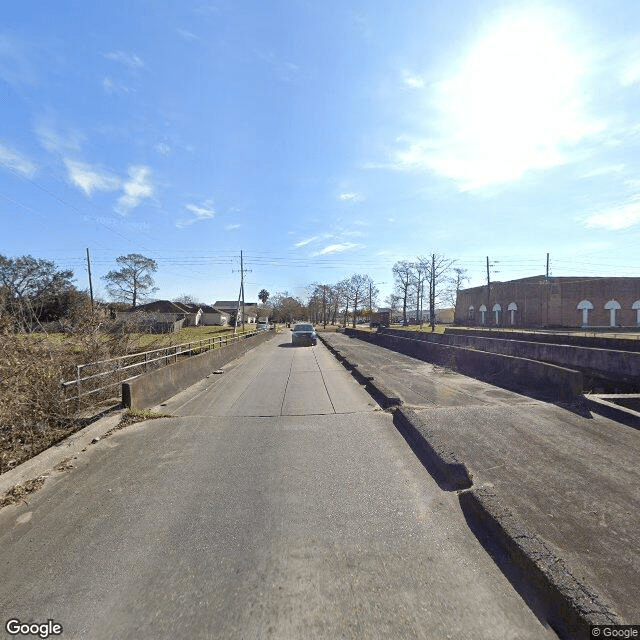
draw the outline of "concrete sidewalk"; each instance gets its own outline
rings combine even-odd
[[[562,637],[588,637],[588,625],[620,621],[640,623],[640,518],[636,507],[640,502],[640,432],[603,417],[590,414],[579,406],[566,407],[540,402],[341,334],[319,333],[322,340],[362,379],[376,393],[399,400],[395,422],[444,489],[459,489],[460,502],[471,526],[535,611],[545,616]]]

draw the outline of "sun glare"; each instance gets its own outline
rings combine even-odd
[[[586,59],[573,49],[567,36],[562,33],[550,15],[528,15],[506,17],[484,34],[470,51],[457,74],[438,87],[437,107],[441,113],[444,138],[438,145],[438,151],[426,159],[433,169],[462,181],[466,189],[518,179],[527,169],[551,167],[566,162],[565,149],[568,144],[582,138],[599,127],[584,114],[582,84],[587,64]]]

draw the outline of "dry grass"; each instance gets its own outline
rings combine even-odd
[[[120,422],[103,436],[107,437],[113,433],[128,426],[139,422],[156,419],[174,417],[170,414],[155,412],[145,409],[128,409],[122,416]]]
[[[27,481],[23,484],[17,484],[12,487],[6,492],[4,497],[0,501],[0,508],[14,504],[25,500],[26,496],[36,491],[43,485],[45,481],[43,477],[40,477]]]
[[[126,326],[110,326],[104,317],[84,308],[65,320],[66,333],[53,339],[47,334],[14,334],[10,318],[3,318],[0,327],[0,473],[4,473],[63,439],[89,423],[91,414],[98,413],[108,395],[113,395],[113,390],[88,396],[80,400],[67,401],[61,389],[61,381],[74,379],[76,365],[121,356],[140,350],[140,345],[128,332]]]

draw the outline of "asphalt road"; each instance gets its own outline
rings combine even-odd
[[[468,529],[455,495],[439,489],[384,413],[323,346],[292,348],[287,333],[267,342],[161,407],[175,417],[131,425],[92,446],[76,460],[73,470],[54,475],[27,502],[0,510],[0,609],[4,621],[43,622],[50,618],[63,626],[62,638],[435,638],[507,639],[555,637],[531,612]]]

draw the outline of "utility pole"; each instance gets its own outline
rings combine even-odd
[[[547,251],[546,258],[546,280],[545,278],[546,286],[546,326],[549,327],[549,311],[550,301],[549,278],[549,254]]]
[[[326,285],[322,285],[323,295],[323,326],[326,330],[327,319],[326,306],[327,306],[326,291]]]
[[[546,277],[548,280],[549,276],[549,253],[547,253],[546,256]]]
[[[430,324],[431,332],[433,332],[435,328],[435,293],[436,285],[435,262],[435,254],[432,254],[431,276],[430,283],[429,304],[430,302]]]
[[[487,255],[486,261],[487,277],[488,297],[487,302],[487,306],[491,305],[490,304],[490,267],[489,258]]]
[[[244,273],[252,270],[245,270],[243,264],[243,253],[241,249],[240,259],[241,265],[240,274],[241,272],[241,281],[239,295],[238,299],[236,316],[234,330],[234,336],[237,332],[238,320],[238,316],[240,309],[240,302],[242,302],[242,330],[244,334],[245,320],[244,316],[245,312],[244,283]]]
[[[90,249],[86,248],[87,261],[90,292],[91,308],[93,311],[94,305],[93,291],[92,284],[91,270],[90,261],[89,250]]]

